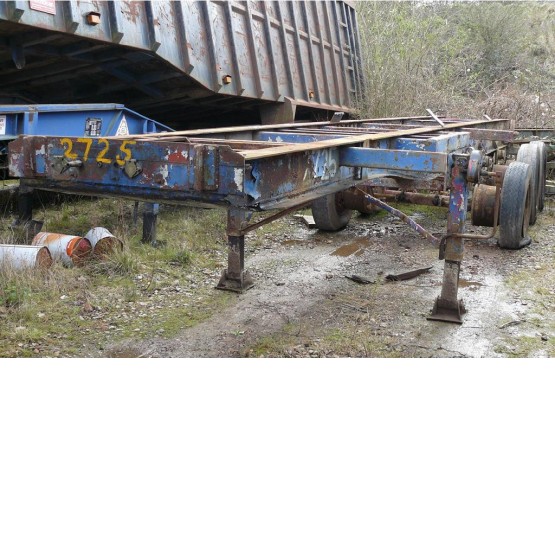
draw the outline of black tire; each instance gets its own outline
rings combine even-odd
[[[528,228],[530,216],[530,203],[531,175],[532,171],[529,165],[521,162],[513,162],[507,167],[501,191],[501,199],[499,223],[499,247],[507,249],[517,249],[527,246],[531,241],[528,235]]]
[[[538,211],[543,212],[545,205],[546,184],[547,174],[547,149],[545,143],[542,141],[533,141],[529,144],[537,145],[539,161],[539,182],[538,207]]]
[[[335,193],[316,199],[312,204],[312,212],[316,227],[320,230],[325,231],[337,231],[346,227],[352,216],[352,210],[346,209],[343,205],[342,193]]]
[[[540,158],[537,146],[532,143],[521,145],[517,155],[517,161],[530,165],[531,170],[530,189],[530,225],[534,225],[537,219],[538,201],[540,194]]]

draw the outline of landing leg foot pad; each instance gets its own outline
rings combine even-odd
[[[440,321],[450,323],[462,324],[462,316],[466,311],[463,301],[458,301],[454,303],[450,301],[445,300],[440,297],[438,297],[435,302],[431,314],[426,318],[429,320]]]
[[[240,278],[230,276],[227,270],[224,270],[217,286],[215,287],[218,289],[239,293],[243,293],[254,286],[254,282],[249,272],[247,271],[243,271]]]

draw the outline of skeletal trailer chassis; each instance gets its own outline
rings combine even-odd
[[[30,196],[34,188],[69,193],[99,196],[117,196],[146,202],[143,236],[154,238],[158,202],[180,203],[199,202],[227,208],[228,264],[217,287],[241,293],[253,285],[249,272],[245,270],[245,237],[248,232],[327,195],[341,198],[342,207],[364,211],[371,205],[377,205],[399,215],[417,231],[438,246],[439,257],[445,261],[441,290],[429,319],[461,323],[464,306],[458,298],[458,286],[465,239],[477,237],[466,233],[467,208],[470,188],[484,178],[494,182],[499,176],[499,164],[506,159],[506,148],[516,137],[507,120],[444,120],[411,117],[373,120],[352,120],[323,122],[249,126],[162,133],[96,140],[66,137],[21,136],[9,144],[9,166],[11,174],[20,178],[19,221],[25,223],[32,219]],[[398,180],[399,191],[425,189],[432,192],[428,197],[435,205],[448,198],[448,217],[446,233],[437,238],[375,197],[385,191],[379,180],[386,177]],[[278,211],[274,215],[250,224],[253,214],[261,211]],[[493,233],[479,238],[492,238],[497,222],[496,215]]]

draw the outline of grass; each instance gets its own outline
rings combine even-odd
[[[431,205],[419,205],[411,203],[401,202],[393,202],[394,201],[387,203],[410,216],[419,215],[431,218],[438,221],[447,220],[448,208]]]
[[[84,328],[84,322],[79,320],[79,304],[69,299],[77,301],[83,298],[85,291],[81,281],[74,279],[77,273],[72,269],[67,269],[55,264],[47,273],[31,270],[16,271],[4,266],[0,270],[0,324],[1,328],[0,343],[0,355],[5,356],[39,356],[45,352],[56,352],[59,348],[56,337],[69,334],[73,337],[79,336],[80,330]],[[68,355],[77,354],[76,345],[70,342],[64,349]]]
[[[285,357],[289,356],[302,357],[320,356],[329,357],[351,357],[380,358],[399,357],[403,356],[402,352],[397,350],[392,338],[385,335],[369,335],[364,327],[361,327],[360,322],[356,324],[342,319],[340,325],[330,328],[311,328],[310,333],[299,333],[298,327],[291,324],[283,327],[279,332],[262,337],[249,349],[248,356],[253,357]],[[294,327],[297,333],[292,332]]]
[[[91,260],[83,267],[65,268],[56,263],[48,272],[15,272],[7,268],[0,268],[0,357],[97,356],[110,352],[113,345],[123,340],[137,340],[155,337],[174,338],[185,328],[196,325],[237,301],[237,296],[213,289],[227,261],[226,215],[223,210],[211,209],[162,207],[159,220],[157,249],[141,243],[141,222],[133,223],[133,202],[110,199],[87,200],[75,199],[56,206],[46,205],[35,211],[34,218],[44,221],[44,230],[83,235],[93,226],[104,226],[122,239],[124,247],[102,260]],[[365,312],[353,312],[347,305],[359,306],[345,293],[317,308],[322,318],[301,327],[286,325],[278,332],[264,336],[248,348],[247,356],[352,356],[375,357],[406,356],[386,333],[367,325],[366,317],[380,310],[379,306],[364,305]],[[533,327],[524,338],[504,337],[498,352],[510,356],[532,356],[536,351],[554,356],[552,341],[545,342],[536,331],[550,334],[554,327],[554,304],[551,284],[555,283],[555,269],[552,264],[553,247],[539,243],[535,246],[542,254],[541,270],[536,270],[537,263],[508,277],[506,284],[528,300],[530,308],[544,316],[535,322],[531,313],[526,324]],[[273,243],[273,235],[289,230],[290,221],[284,218],[256,230],[248,236],[247,251]],[[394,205],[410,215],[419,214],[439,220],[446,219],[447,209],[398,203]],[[9,227],[14,215],[6,214],[0,218],[0,242],[13,242],[16,237]],[[542,216],[540,227],[552,225],[555,219],[551,202]],[[382,211],[364,218],[379,219],[388,213]],[[523,250],[519,255],[526,256],[529,251]]]
[[[530,234],[535,241],[529,250],[525,249],[518,252],[527,263],[525,268],[514,272],[504,279],[504,283],[509,290],[517,294],[519,298],[527,303],[528,313],[526,317],[526,323],[519,327],[518,333],[503,338],[503,342],[494,349],[497,353],[513,358],[533,357],[540,355],[551,357],[555,356],[555,268],[552,262],[555,255],[555,248],[551,242],[544,239],[548,233],[552,233],[555,222],[555,206],[552,199],[547,198],[545,210],[541,214],[535,226],[529,228]],[[546,342],[541,336],[548,337]]]
[[[142,244],[140,226],[133,223],[133,202],[109,199],[89,200],[77,199],[56,206],[46,205],[36,210],[33,218],[44,221],[43,230],[84,236],[91,227],[103,226],[123,240],[124,248],[100,260],[91,259],[81,267],[65,268],[56,263],[44,273],[33,270],[18,271],[6,266],[0,268],[0,357],[79,356],[98,356],[111,344],[125,338],[173,337],[186,327],[195,325],[229,304],[235,302],[236,296],[213,289],[227,261],[226,217],[224,211],[187,208],[162,207],[158,222],[159,248]],[[12,242],[15,238],[9,227],[14,215],[0,216],[0,242]]]
[[[541,336],[538,335],[534,336],[520,336],[517,338],[513,338],[506,342],[505,344],[494,347],[495,352],[509,358],[529,358],[536,357],[540,353],[550,358],[555,356],[555,346],[552,341],[545,341],[541,339]]]

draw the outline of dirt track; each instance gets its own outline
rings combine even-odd
[[[355,217],[344,231],[332,234],[306,228],[292,217],[285,233],[267,237],[261,247],[247,251],[247,263],[257,286],[237,298],[230,306],[201,324],[186,330],[176,339],[152,339],[139,344],[123,343],[112,346],[106,354],[110,356],[215,357],[271,356],[288,357],[546,357],[555,356],[555,271],[553,264],[555,249],[555,202],[549,201],[532,232],[533,241],[530,247],[517,251],[500,250],[493,239],[487,242],[466,241],[466,256],[462,266],[460,294],[468,311],[461,326],[425,320],[440,290],[443,267],[435,248],[403,224],[388,216]],[[430,271],[412,280],[401,282],[385,281],[386,274],[419,268],[432,265]],[[445,228],[443,212],[437,212],[431,223],[428,215],[416,214],[415,218],[439,235]],[[375,283],[362,285],[345,278],[353,274],[366,277]]]

